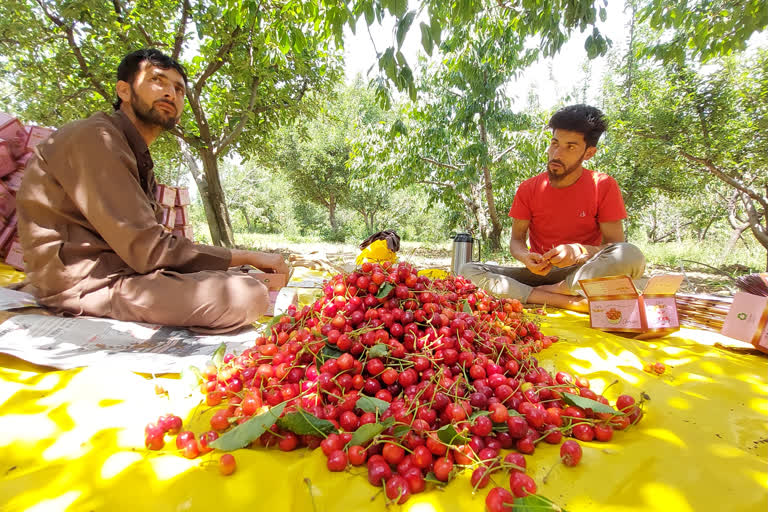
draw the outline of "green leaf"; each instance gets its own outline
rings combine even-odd
[[[396,37],[398,48],[402,46],[406,35],[415,17],[416,13],[415,11],[410,11],[398,22],[396,32]]]
[[[331,421],[321,419],[305,411],[299,409],[298,411],[287,414],[277,421],[278,425],[282,428],[293,432],[298,435],[309,435],[324,436],[329,433],[338,431]]]
[[[386,344],[378,343],[368,349],[367,353],[369,358],[383,358],[389,356],[389,348]]]
[[[269,333],[273,325],[274,325],[279,322],[282,317],[286,315],[285,314],[282,314],[274,316],[267,322],[265,329],[265,333]]]
[[[397,76],[397,66],[394,55],[394,50],[390,46],[385,52],[379,61],[379,65],[384,71],[387,77],[394,82]]]
[[[429,26],[425,23],[421,22],[420,24],[421,38],[421,42],[424,49],[430,57],[432,54],[434,43],[430,30]]]
[[[471,314],[472,313],[472,309],[467,300],[466,299],[462,301],[463,303],[463,309],[462,307],[463,312]]]
[[[407,135],[408,131],[407,127],[405,125],[402,120],[398,119],[392,125],[390,132],[390,136]],[[385,284],[391,284],[390,282]]]
[[[381,299],[386,298],[395,287],[392,283],[386,282],[379,289],[376,295],[375,296],[376,298]]]
[[[199,387],[200,383],[204,382],[205,380],[200,370],[196,366],[190,365],[189,367],[182,369],[180,376],[180,381],[184,383],[186,389],[193,390]]]
[[[446,482],[444,482],[440,480],[438,480],[433,472],[429,472],[423,479],[427,482],[435,483],[439,485],[445,485]]]
[[[324,362],[329,359],[336,359],[345,353],[341,351],[332,345],[326,344],[320,351],[318,354],[318,359]]]
[[[360,395],[356,404],[356,407],[366,412],[374,413],[378,410],[379,414],[383,413],[389,408],[390,404],[386,401],[364,395]]]
[[[543,512],[547,511],[562,512],[568,512],[547,498],[537,495],[529,495],[522,498],[515,498],[511,511],[516,512]]]
[[[624,415],[624,413],[617,411],[612,407],[591,399],[583,397],[571,393],[563,392],[561,394],[563,401],[570,405],[584,409],[590,409],[596,413],[602,413],[616,415]]]
[[[407,0],[388,0],[388,2],[383,2],[393,16],[399,18],[403,16],[407,10],[408,2]]]
[[[391,417],[379,423],[371,423],[360,426],[353,434],[349,444],[350,446],[361,445],[369,441],[389,427],[393,426],[395,419]]]
[[[399,438],[407,434],[411,429],[412,428],[408,425],[404,425],[402,424],[395,427],[393,432],[393,436],[397,438]]]
[[[432,39],[435,43],[439,45],[441,41],[441,34],[442,28],[438,20],[434,17],[430,19],[430,32]]]
[[[469,418],[470,423],[471,422],[475,419],[480,416],[488,416],[490,415],[490,411],[484,410],[477,410],[471,414]]]
[[[227,432],[217,439],[210,443],[211,447],[224,451],[231,451],[245,447],[258,438],[277,421],[285,407],[285,403],[281,403],[239,425]]]
[[[212,361],[216,368],[219,369],[223,363],[223,359],[226,352],[226,344],[222,342],[216,349],[212,355]]]
[[[447,424],[437,430],[437,435],[441,442],[447,445],[463,445],[469,442],[470,439],[458,433],[453,424]]]

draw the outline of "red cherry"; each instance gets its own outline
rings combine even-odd
[[[514,500],[514,496],[507,490],[501,487],[494,487],[488,494],[485,501],[487,512],[511,512]]]
[[[222,455],[219,460],[219,470],[222,475],[226,476],[230,475],[235,471],[236,467],[236,460],[232,454],[227,453]]]
[[[342,450],[335,450],[328,455],[327,464],[328,469],[333,472],[338,472],[342,471],[346,468],[347,464],[347,454]]]
[[[562,462],[567,466],[574,466],[578,464],[582,456],[582,450],[580,445],[575,440],[567,440],[561,445],[560,452]]]
[[[524,497],[530,494],[535,494],[537,487],[533,479],[523,472],[516,471],[511,473],[510,480],[510,488],[516,497]]]

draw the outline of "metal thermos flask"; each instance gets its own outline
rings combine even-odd
[[[457,233],[453,239],[453,248],[451,262],[451,269],[454,274],[458,274],[460,269],[463,264],[472,261],[473,251],[473,245],[475,241],[469,233]],[[479,239],[478,242],[478,260],[480,255],[480,250]]]

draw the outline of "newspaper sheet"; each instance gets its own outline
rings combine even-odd
[[[204,367],[220,344],[225,342],[228,352],[240,353],[253,345],[257,334],[253,328],[246,328],[235,333],[220,335],[199,335],[182,328],[125,322],[110,319],[89,317],[66,318],[40,315],[17,315],[0,324],[0,352],[10,354],[33,363],[63,369],[99,365],[114,365],[140,373],[179,373],[190,366]]]
[[[38,305],[33,295],[27,293],[9,289],[4,287],[0,287],[0,310],[4,311],[7,310],[26,307],[33,307]]]

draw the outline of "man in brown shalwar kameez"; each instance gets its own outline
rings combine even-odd
[[[269,306],[267,287],[246,273],[227,272],[228,268],[249,265],[268,271],[285,272],[289,269],[280,255],[197,244],[167,232],[159,222],[161,210],[154,199],[155,176],[148,146],[165,130],[173,129],[182,114],[187,81],[185,71],[176,61],[155,50],[141,50],[126,56],[118,68],[117,99],[112,116],[102,113],[63,126],[49,140],[37,146],[36,155],[28,165],[18,196],[18,228],[30,283],[34,286],[39,302],[60,312],[193,328],[206,332],[226,332],[254,322]]]

